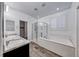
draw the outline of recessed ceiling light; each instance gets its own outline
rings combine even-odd
[[[40,6],[45,7],[47,5],[44,3]]]
[[[59,11],[59,8],[55,9],[58,11]]]
[[[34,8],[35,11],[39,10],[37,9],[39,8]]]

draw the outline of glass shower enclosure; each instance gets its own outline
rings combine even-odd
[[[32,33],[32,38],[34,41],[34,38],[37,42],[38,39],[43,39],[41,38],[46,39],[48,39],[48,24],[43,22],[36,22],[32,24],[32,30],[33,28]]]

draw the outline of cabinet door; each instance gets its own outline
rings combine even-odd
[[[4,57],[29,57],[29,44],[26,45],[21,47],[11,51],[4,54]]]

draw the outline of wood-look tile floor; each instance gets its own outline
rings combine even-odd
[[[32,42],[30,45],[30,57],[60,57],[60,56],[44,48],[35,43]]]

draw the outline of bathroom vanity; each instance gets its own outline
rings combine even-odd
[[[29,57],[29,44],[25,44],[27,45],[24,45],[20,47],[10,51],[3,54],[4,57]]]
[[[13,40],[7,40],[7,38],[6,38],[5,42],[4,42],[5,44],[4,44],[4,54],[3,55],[4,57],[29,57],[29,43],[31,42],[29,40],[26,40],[27,39],[21,38],[21,37],[19,39],[17,39],[18,36],[16,37],[16,39],[12,38],[13,36],[11,36],[11,39],[13,39]],[[10,38],[10,37],[9,37]]]

